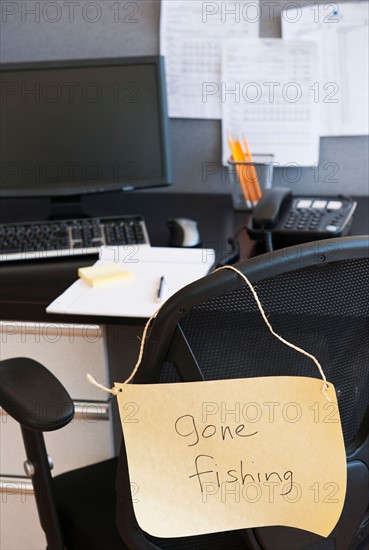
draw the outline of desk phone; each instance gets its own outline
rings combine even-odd
[[[280,242],[284,245],[292,243],[299,243],[328,238],[344,236],[348,234],[357,203],[347,196],[342,195],[334,196],[293,196],[291,191],[286,188],[278,187],[267,191],[254,209],[253,215],[248,226],[248,231],[251,238],[258,240],[264,239],[265,233],[271,233],[275,244]]]

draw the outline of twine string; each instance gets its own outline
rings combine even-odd
[[[327,401],[331,401],[331,400],[327,392],[328,388],[327,380],[325,374],[321,365],[314,355],[288,341],[275,332],[269,321],[254,287],[245,275],[238,269],[232,266],[223,266],[214,271],[214,272],[226,269],[231,270],[238,274],[245,282],[252,294],[264,321],[272,335],[289,347],[311,359],[317,367],[323,380],[323,384],[321,390]],[[149,319],[145,325],[140,345],[139,356],[130,376],[122,384],[128,384],[133,379],[141,364],[148,331],[152,322],[164,304],[162,304]],[[109,388],[99,383],[89,374],[87,374],[87,378],[90,383],[103,390],[116,396],[120,391],[115,387]]]
[[[140,344],[139,355],[136,363],[130,375],[122,384],[128,384],[134,377],[137,372],[142,360],[148,330],[152,322],[157,315],[163,304],[154,312],[154,313],[149,319],[146,323],[143,332]],[[91,374],[86,375],[88,381],[92,384],[101,389],[116,396],[120,391],[114,386],[110,388],[99,383],[95,380]]]
[[[314,355],[313,355],[301,348],[291,343],[275,332],[269,321],[254,287],[245,275],[241,271],[236,268],[232,266],[223,266],[215,270],[229,269],[237,273],[245,282],[249,288],[254,298],[263,319],[269,330],[276,338],[289,347],[306,356],[314,362],[318,369],[321,375],[323,382],[322,388],[321,390],[325,397],[326,397],[327,401],[331,401],[330,397],[329,397],[327,392],[328,388],[327,380],[325,374],[321,365]]]

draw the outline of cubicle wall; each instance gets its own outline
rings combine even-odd
[[[33,60],[145,55],[159,54],[160,0],[80,0],[69,2],[62,0],[2,0],[1,5],[1,27],[0,41],[2,62]],[[221,125],[219,120],[193,120],[171,119],[171,130],[175,185],[171,188],[172,192],[224,192],[229,189],[220,163],[221,155]],[[292,170],[275,169],[274,185],[287,185],[297,191],[316,193],[349,193],[360,195],[368,195],[368,136],[356,137],[321,138],[319,169],[304,168],[300,175]],[[262,1],[260,37],[279,37],[281,32],[280,11],[287,4],[294,4],[285,0]],[[300,6],[314,3],[304,0],[297,0]],[[270,17],[270,4],[274,9],[274,17]]]

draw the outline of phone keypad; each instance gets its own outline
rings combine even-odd
[[[340,200],[320,197],[311,198],[307,197],[294,198],[290,209],[281,220],[280,228],[283,232],[314,233],[329,233],[334,234],[339,232],[345,225],[353,205],[352,201],[345,199]]]
[[[319,210],[291,210],[286,218],[283,228],[289,230],[295,230],[299,231],[310,230],[318,230],[320,226],[323,215],[324,217],[324,212]]]

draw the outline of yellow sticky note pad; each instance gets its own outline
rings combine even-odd
[[[307,530],[326,537],[334,528],[341,514],[346,492],[346,455],[336,395],[333,385],[329,382],[328,401],[322,392],[322,380],[312,378],[279,376],[229,380],[163,384],[117,384],[119,408],[127,453],[130,479],[139,489],[138,497],[133,500],[136,518],[142,529],[157,537],[180,537],[222,531],[273,525],[283,525]]]
[[[96,287],[108,284],[125,279],[130,281],[133,277],[132,272],[124,270],[122,266],[113,263],[111,264],[100,264],[78,269],[78,276],[85,282],[92,287]]]

